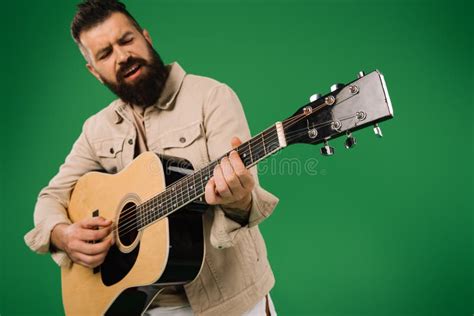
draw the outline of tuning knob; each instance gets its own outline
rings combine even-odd
[[[374,130],[373,128],[375,134],[379,137],[381,137],[379,138],[383,137],[383,134],[381,128],[377,125],[379,124],[375,124],[374,126]]]
[[[330,146],[329,146],[327,141],[324,141],[324,145],[320,150],[321,154],[325,156],[332,156],[334,153],[334,148]]]
[[[331,92],[333,92],[339,89],[344,87],[344,84],[338,83],[334,84],[330,87]]]
[[[312,102],[313,102],[320,98],[321,98],[322,95],[318,93],[311,95],[309,99],[311,103]]]
[[[359,75],[356,77],[361,78],[364,76],[365,76],[365,72],[363,71],[359,71],[358,74]]]
[[[348,133],[345,142],[345,147],[348,149],[353,148],[356,144],[357,143],[356,138],[352,136],[352,133]]]

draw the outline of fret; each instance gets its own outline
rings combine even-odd
[[[151,203],[147,203],[143,208],[143,225],[146,226],[150,220],[150,219],[154,212],[153,211],[153,201],[152,199]]]
[[[204,191],[202,183],[203,183],[203,175],[204,169],[202,169],[199,173],[198,182],[196,183],[196,187],[198,194],[202,193]]]
[[[198,197],[199,196],[198,185],[199,185],[197,181],[197,176],[200,176],[200,172],[198,172],[195,177],[194,175],[192,178],[193,178],[194,194],[194,199]]]
[[[146,206],[145,225],[152,221],[155,213],[156,213],[156,200],[152,200],[150,204],[149,202]]]
[[[168,193],[166,195],[165,193],[164,208],[166,210],[170,210],[172,209],[173,201],[173,194],[172,196],[171,191],[164,191]]]
[[[252,164],[251,158],[250,156],[250,152],[248,149],[248,145],[249,144],[245,143],[238,147],[237,151],[239,154],[245,166],[248,166]]]
[[[140,215],[141,218],[140,223],[140,228],[145,226],[147,221],[147,216],[149,212],[146,211],[148,211],[148,207],[149,203],[147,201],[139,206],[140,208]]]
[[[138,228],[142,227],[143,223],[143,216],[142,205],[136,205],[136,218],[137,226]]]
[[[246,143],[248,143],[248,147],[249,153],[250,161],[249,165],[253,164],[254,160],[253,158],[252,147],[251,143],[252,139],[251,139]]]
[[[249,146],[251,150],[252,164],[256,163],[257,162],[262,158],[265,156],[264,149],[263,151],[262,144],[262,138],[257,136],[249,141]]]
[[[194,175],[191,175],[187,181],[188,181],[188,193],[189,191],[188,198],[190,200],[194,200],[195,192],[196,194],[195,186]]]
[[[159,205],[159,203],[161,199],[156,199],[158,200],[153,200],[153,202],[150,206],[149,211],[148,209],[147,224],[148,224],[154,221],[159,215],[160,210]]]
[[[170,203],[169,203],[171,210],[176,205],[176,201],[175,186],[170,187],[171,191],[169,191],[169,199]]]
[[[190,201],[191,199],[191,193],[190,191],[188,178],[184,178],[181,183],[182,197],[181,205],[187,204],[186,203],[186,201]]]
[[[159,214],[159,206],[158,208],[159,203],[159,199],[154,199],[149,207],[148,211],[146,224],[148,224],[154,221],[157,214]]]
[[[263,131],[260,135],[261,135],[261,138],[263,150],[263,154],[265,154],[262,156],[266,156],[267,152],[265,146],[265,139]]]
[[[204,192],[205,190],[205,183],[207,183],[208,182],[204,180],[205,174],[207,174],[208,173],[207,168],[209,167],[204,167],[199,173],[199,182],[197,185],[198,193],[200,194]]]
[[[175,209],[178,205],[182,205],[183,200],[182,187],[180,186],[181,182],[180,184],[176,185],[175,196],[175,203],[174,207]]]
[[[180,184],[181,188],[182,196],[182,202],[181,200],[182,205],[185,204],[185,201],[189,201],[190,199],[190,190],[187,177],[186,179],[185,177]],[[186,198],[185,196],[186,193]]]
[[[144,206],[144,221],[143,225],[146,226],[150,221],[151,223],[153,215],[155,212],[155,201],[151,199],[150,203],[146,203]]]
[[[144,218],[143,217],[145,213],[143,212],[144,204],[141,204],[136,206],[136,213],[137,223],[137,227],[140,228],[142,227],[144,222]]]
[[[156,202],[155,212],[151,218],[150,223],[156,220],[164,214],[165,208],[165,196],[161,196],[161,198],[156,201]]]
[[[201,171],[199,171],[195,174],[193,183],[194,185],[195,196],[196,198],[199,194],[201,189],[201,179],[202,175]]]
[[[275,126],[272,127],[264,131],[263,134],[265,135],[267,152],[271,153],[280,148],[280,145],[278,139],[277,131]]]

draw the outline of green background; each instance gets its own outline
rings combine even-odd
[[[286,159],[317,159],[317,175],[282,173],[261,175],[262,185],[282,200],[271,218],[261,225],[277,281],[272,294],[279,315],[474,315],[473,256],[473,64],[473,1],[317,1],[238,2],[126,1],[131,12],[151,34],[156,48],[166,62],[178,61],[188,72],[212,77],[228,84],[239,94],[253,134],[290,115],[315,92],[326,93],[332,83],[352,81],[359,70],[380,69],[385,75],[396,117],[382,125],[385,137],[377,140],[370,128],[356,133],[359,145],[351,151],[344,149],[342,139],[333,141],[337,154],[329,158],[319,156],[319,146],[299,145],[289,148],[266,163],[280,163]],[[76,1],[31,1],[2,2],[2,4],[1,185],[1,315],[62,315],[59,270],[49,257],[34,254],[24,244],[23,235],[32,228],[32,215],[37,193],[57,171],[79,133],[84,120],[110,102],[114,97],[87,72],[82,58],[69,35],[69,26]]]

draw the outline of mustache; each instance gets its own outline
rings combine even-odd
[[[130,68],[135,65],[144,66],[148,66],[148,62],[145,59],[137,57],[129,57],[126,61],[126,62],[122,64],[117,72],[116,77],[117,81],[119,82],[124,80],[125,76],[125,75]]]

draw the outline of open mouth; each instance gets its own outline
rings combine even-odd
[[[141,65],[137,64],[136,64],[132,66],[125,72],[124,77],[125,78],[133,77],[134,75],[138,73],[141,68]]]

